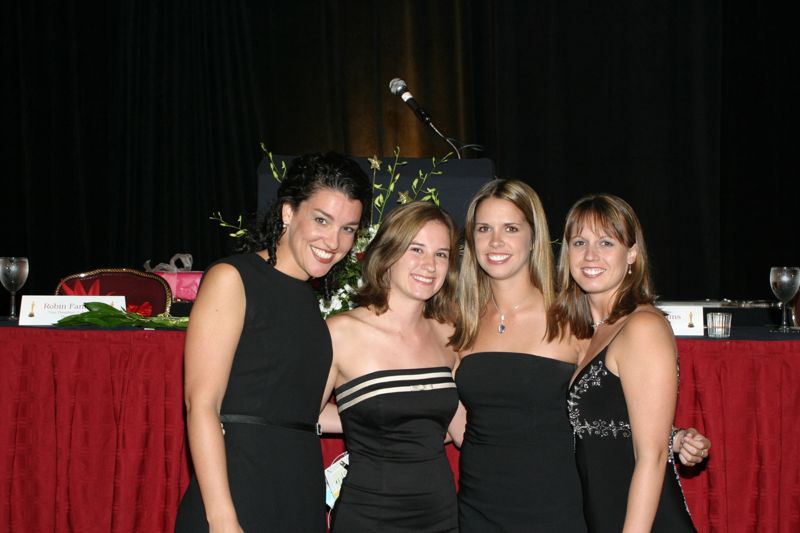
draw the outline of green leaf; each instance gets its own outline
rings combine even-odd
[[[100,302],[87,302],[83,305],[90,311],[97,312],[101,312],[108,313],[114,315],[123,315],[124,312],[108,304]]]

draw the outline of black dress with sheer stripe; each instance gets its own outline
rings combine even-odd
[[[448,425],[458,406],[458,397],[450,369],[445,367],[376,371],[352,380],[334,390],[350,459],[348,471],[332,514],[332,533],[388,532],[453,533],[458,532],[456,488],[444,447],[444,441]]]

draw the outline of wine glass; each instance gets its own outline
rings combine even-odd
[[[18,318],[16,311],[15,299],[16,293],[25,283],[28,276],[29,266],[28,259],[24,257],[0,257],[0,282],[6,290],[10,291],[11,295],[10,314],[9,318],[13,320]]]
[[[782,325],[775,332],[787,333],[792,331],[788,324],[786,304],[794,297],[800,287],[800,268],[796,267],[772,267],[770,271],[770,283],[772,290],[776,297],[781,303],[782,313]]]

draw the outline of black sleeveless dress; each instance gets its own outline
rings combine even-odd
[[[332,358],[331,340],[310,285],[279,272],[255,253],[230,257],[221,261],[232,265],[239,271],[245,288],[246,308],[244,324],[221,409],[223,420],[228,416],[243,418],[247,422],[224,422],[227,470],[231,492],[240,524],[245,532],[289,531],[301,533],[325,531],[324,478],[320,442],[315,430],[320,404]],[[176,531],[182,533],[208,531],[204,508],[196,478],[193,477],[178,510]]]
[[[621,382],[619,378],[608,370],[605,363],[607,346],[577,375],[570,390],[568,405],[570,419],[576,435],[576,457],[583,488],[585,515],[590,532],[602,533],[622,530],[627,507],[628,490],[635,465],[630,422]],[[684,500],[671,449],[671,439],[665,439],[664,445],[670,449],[660,502],[652,529],[653,532],[676,533],[695,531]]]
[[[449,423],[458,406],[458,397],[450,369],[445,367],[378,371],[357,378],[336,389],[335,393],[348,451],[350,455],[348,472],[333,510],[332,529],[333,533],[398,532],[432,533],[458,531],[456,490],[454,480],[444,448],[444,440]]]
[[[575,367],[571,364],[551,358],[519,353],[476,353],[463,358],[456,374],[459,395],[467,410],[467,425],[460,457],[459,523],[461,533],[511,532],[562,533],[580,533],[586,531],[582,513],[581,492],[573,450],[573,436],[567,415],[565,402],[568,385]]]

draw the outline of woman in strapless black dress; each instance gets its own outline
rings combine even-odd
[[[461,445],[459,488],[459,517],[461,533],[506,532],[580,533],[586,530],[582,514],[580,486],[573,453],[572,434],[565,406],[566,391],[582,346],[573,339],[546,341],[546,311],[555,294],[552,282],[553,259],[546,219],[539,197],[529,186],[519,181],[496,180],[481,188],[468,208],[465,229],[465,249],[457,288],[462,320],[457,326],[453,344],[462,352],[456,375],[459,394],[466,409],[466,427]],[[453,425],[456,443],[462,440],[455,428],[464,414],[462,409]]]
[[[576,456],[583,489],[584,509],[589,531],[604,532],[628,530],[678,533],[695,531],[684,500],[674,465],[671,437],[678,390],[678,367],[675,340],[668,322],[653,304],[655,297],[649,274],[645,244],[640,224],[632,208],[623,200],[612,195],[600,194],[581,198],[567,214],[559,266],[561,289],[552,310],[554,336],[566,331],[591,340],[570,388],[569,414],[576,436]]]
[[[181,503],[176,522],[177,532],[225,531],[234,532],[290,531],[304,533],[325,531],[323,466],[316,425],[331,358],[330,338],[307,278],[324,278],[349,251],[371,197],[371,183],[356,163],[335,153],[305,155],[292,162],[260,234],[250,234],[259,252],[227,258],[208,269],[192,310],[185,348],[185,378],[188,436],[195,473]]]
[[[364,257],[364,281],[357,298],[360,307],[328,319],[333,345],[333,361],[328,388],[336,386],[335,397],[349,455],[349,469],[331,516],[333,533],[383,532],[452,533],[458,530],[455,484],[444,447],[448,425],[459,403],[452,375],[456,354],[447,345],[454,316],[453,294],[457,261],[456,230],[452,219],[430,202],[414,202],[394,209],[384,221]],[[323,417],[325,431],[332,429]]]

